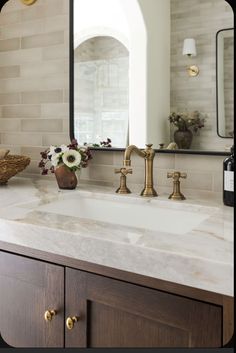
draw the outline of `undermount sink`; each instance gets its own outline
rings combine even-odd
[[[162,202],[145,202],[142,200],[121,199],[119,198],[114,200],[98,198],[90,197],[81,194],[77,194],[70,198],[66,197],[56,201],[37,207],[37,211],[46,212],[55,214],[80,218],[104,222],[111,224],[144,229],[155,231],[159,231],[176,234],[183,234],[188,233],[209,217],[209,213],[197,210],[188,211],[188,206],[182,207],[179,209],[163,206]]]

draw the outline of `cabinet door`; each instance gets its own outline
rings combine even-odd
[[[159,291],[92,274],[66,268],[66,317],[78,316],[79,319],[72,330],[66,330],[66,347],[87,347],[91,348],[102,347],[220,347],[222,343],[222,312],[221,307],[215,306]]]
[[[0,252],[0,334],[6,343],[13,347],[63,347],[64,343],[64,267],[56,266],[42,262],[2,252]],[[48,310],[55,310],[56,314],[51,321],[46,321],[43,314]]]

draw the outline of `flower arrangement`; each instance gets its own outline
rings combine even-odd
[[[50,146],[50,148],[41,153],[41,160],[39,163],[38,167],[41,169],[42,175],[47,175],[49,171],[53,174],[57,168],[63,165],[67,167],[69,170],[74,172],[82,168],[86,168],[88,165],[88,163],[92,158],[91,152],[89,148],[85,146],[79,146],[77,140],[73,139],[69,145],[61,145],[60,147],[54,146]],[[52,164],[48,167],[48,163]]]
[[[196,132],[203,127],[204,127],[204,124],[206,116],[199,112],[200,111],[195,111],[190,113],[186,112],[182,113],[175,113],[173,112],[169,117],[169,119],[170,123],[177,127],[181,131],[185,131],[191,128]]]

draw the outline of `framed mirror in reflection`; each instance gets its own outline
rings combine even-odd
[[[228,1],[222,0],[77,0],[71,0],[71,69],[71,92],[70,96],[71,110],[71,138],[77,138],[80,144],[88,144],[94,148],[125,149],[128,144],[134,144],[141,148],[147,143],[153,143],[154,148],[161,152],[190,153],[226,153],[233,143],[233,139],[219,130],[228,119],[226,114],[233,105],[230,97],[225,110],[222,105],[229,98],[220,99],[218,77],[216,70],[216,56],[219,62],[215,40],[216,34],[223,28],[233,28],[233,11]],[[171,123],[169,117],[174,114],[185,119],[192,135],[191,143],[182,151],[184,145],[176,140],[178,125]],[[224,87],[228,91],[233,78],[228,72],[224,79]],[[196,128],[196,124],[188,122],[198,115],[201,122],[201,128]],[[230,50],[226,42],[221,47],[224,58]],[[234,130],[231,123],[229,134]],[[168,148],[178,148],[173,151]]]
[[[234,31],[233,27],[228,29],[223,29],[217,32],[217,44],[216,49],[217,61],[217,129],[219,137],[228,138],[232,138],[234,134]]]

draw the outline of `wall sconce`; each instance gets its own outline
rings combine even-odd
[[[189,38],[188,38],[184,40],[183,51],[183,55],[187,55],[189,57],[196,56],[197,54],[196,48],[196,44],[195,39]],[[188,75],[191,77],[194,77],[198,75],[199,73],[199,69],[196,65],[192,65],[187,68]]]
[[[31,5],[37,1],[35,0],[21,0],[22,3],[28,6]]]

